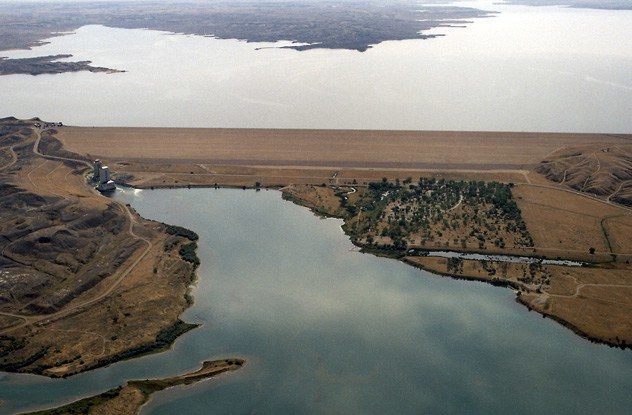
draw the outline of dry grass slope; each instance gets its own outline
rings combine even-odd
[[[0,370],[36,373],[54,377],[66,376],[137,355],[165,348],[179,335],[193,327],[178,320],[178,316],[189,306],[188,288],[194,275],[195,265],[182,258],[178,250],[190,241],[183,237],[166,233],[165,225],[144,220],[124,206],[100,195],[86,184],[83,175],[88,168],[79,157],[60,148],[52,130],[40,131],[35,120],[0,119],[0,147],[9,157],[0,169]],[[55,157],[42,157],[38,151],[54,151]]]
[[[627,206],[632,206],[632,143],[630,144],[572,147],[563,149],[548,157],[537,167],[536,171],[542,174],[551,181],[567,186],[578,191],[590,193]]]

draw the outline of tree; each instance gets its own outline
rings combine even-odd
[[[596,251],[594,247],[590,247],[589,252],[591,254],[595,254],[595,250]]]

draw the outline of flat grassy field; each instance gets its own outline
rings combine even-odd
[[[176,163],[188,162],[224,165],[246,165],[365,168],[503,170],[525,169],[533,166],[550,154],[564,147],[598,143],[623,143],[632,140],[632,136],[617,136],[602,134],[565,134],[543,133],[407,131],[321,130],[152,128],[119,128],[63,127],[57,136],[68,150],[106,159],[123,159],[131,161],[151,160],[155,162]]]

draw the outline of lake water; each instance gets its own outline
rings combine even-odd
[[[515,263],[539,263],[551,265],[576,266],[583,266],[582,262],[558,259],[544,259],[536,257],[524,256],[501,255],[469,253],[453,251],[437,251],[415,250],[413,249],[408,251],[408,254],[417,255],[424,255],[433,257],[456,258],[474,260],[480,260]]]
[[[238,355],[248,359],[245,368],[220,378],[159,393],[142,412],[147,414],[266,413],[626,413],[632,405],[632,353],[588,343],[563,327],[518,305],[511,290],[439,277],[395,261],[355,252],[336,219],[319,219],[304,208],[282,201],[278,192],[202,189],[119,191],[115,197],[131,204],[145,217],[188,227],[200,234],[198,283],[194,291],[195,304],[183,317],[204,325],[180,338],[171,351],[120,363],[63,380],[0,373],[0,414],[58,404],[121,384],[127,379],[167,376],[196,369],[201,361]],[[385,42],[364,53],[333,50],[297,51],[255,48],[271,45],[145,31],[89,26],[30,51],[0,52],[3,56],[22,57],[69,53],[98,65],[128,70],[122,74],[74,73],[33,77],[24,75],[0,76],[0,116],[38,117],[79,125],[487,130],[632,132],[632,12],[505,6],[483,1],[464,4],[502,11],[497,17],[477,20],[465,28],[433,29],[448,36],[429,40]]]
[[[193,307],[184,313],[185,321],[203,322],[203,326],[184,335],[169,352],[120,363],[60,381],[29,375],[0,374],[0,414],[48,405],[99,392],[129,379],[172,375],[197,368],[201,361],[238,355],[248,359],[245,367],[237,372],[187,387],[178,387],[155,395],[143,414],[272,413],[548,413],[565,414],[592,413],[625,414],[632,405],[632,353],[590,343],[560,325],[515,303],[512,291],[484,284],[439,277],[393,260],[356,252],[340,228],[341,220],[318,218],[307,209],[282,200],[279,192],[225,189],[126,190],[116,191],[116,199],[131,204],[145,217],[183,226],[198,231],[200,264]]]
[[[266,127],[293,128],[493,130],[632,133],[632,11],[614,11],[544,7],[503,6],[490,0],[458,3],[502,12],[494,18],[476,19],[465,28],[437,28],[429,32],[447,34],[435,39],[384,42],[364,53],[344,50],[314,50],[302,52],[282,49],[255,49],[285,44],[252,43],[149,31],[89,26],[78,29],[75,34],[52,39],[50,44],[27,51],[5,51],[1,55],[21,57],[71,53],[75,60],[92,60],[94,65],[127,70],[122,74],[71,73],[39,76],[17,75],[0,77],[0,115],[35,116],[77,125],[195,127]]]

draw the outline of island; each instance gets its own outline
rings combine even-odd
[[[54,74],[68,72],[76,72],[83,71],[112,73],[123,72],[123,71],[100,67],[91,66],[91,61],[67,62],[58,60],[72,57],[73,56],[65,53],[60,55],[55,55],[30,58],[11,59],[0,57],[0,75],[23,74],[35,75],[48,74]]]

